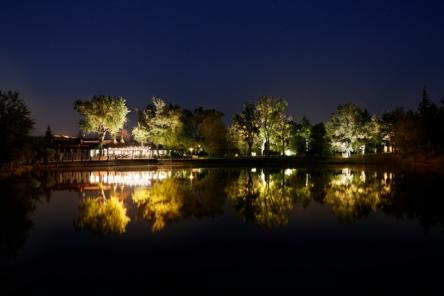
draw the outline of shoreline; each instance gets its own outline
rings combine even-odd
[[[86,170],[120,170],[143,169],[166,168],[244,168],[248,167],[265,168],[306,168],[329,167],[347,166],[360,167],[371,167],[411,168],[438,170],[444,171],[442,163],[437,163],[422,161],[414,161],[403,159],[398,156],[383,156],[373,156],[344,158],[334,157],[262,157],[240,158],[211,158],[189,159],[131,159],[91,161],[55,162],[47,164],[39,164],[33,169],[40,170],[77,170],[81,171]]]

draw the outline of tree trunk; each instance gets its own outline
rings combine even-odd
[[[103,154],[103,149],[104,141],[106,134],[106,132],[103,132],[101,136],[99,147],[99,161],[102,156]]]
[[[125,143],[123,135],[123,129],[121,129],[121,132],[120,143],[123,144]]]

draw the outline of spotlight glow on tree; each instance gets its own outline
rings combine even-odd
[[[97,133],[102,147],[107,133],[109,133],[115,139],[118,132],[122,129],[127,120],[127,114],[130,112],[126,105],[126,101],[123,97],[95,96],[90,100],[86,101],[77,100],[74,104],[74,109],[84,117],[80,122],[80,126],[82,130],[88,133]]]

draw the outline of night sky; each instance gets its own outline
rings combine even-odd
[[[200,106],[213,107],[225,112],[227,124],[234,113],[241,110],[243,101],[254,100],[261,95],[280,96],[289,102],[289,113],[299,120],[304,113],[314,122],[326,120],[339,103],[352,101],[378,115],[397,106],[415,107],[420,98],[421,89],[426,85],[433,100],[444,99],[444,1],[239,1],[8,1],[0,0],[0,90],[18,90],[29,106],[36,121],[36,134],[43,133],[48,124],[57,132],[77,134],[79,117],[72,108],[75,99],[87,99],[96,94],[122,96],[126,98],[131,109],[145,107],[154,95],[190,109]],[[134,125],[135,117],[132,115],[130,125]]]

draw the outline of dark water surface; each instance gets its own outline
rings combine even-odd
[[[443,287],[444,263],[444,179],[441,174],[384,169],[338,168],[332,169],[188,169],[93,172],[48,172],[7,179],[1,182],[0,280],[5,294],[28,291],[60,293],[111,292],[125,293],[140,291],[144,294],[179,292],[210,293],[242,291],[247,293],[289,291],[296,295],[300,290],[356,292],[373,291],[428,291]]]

